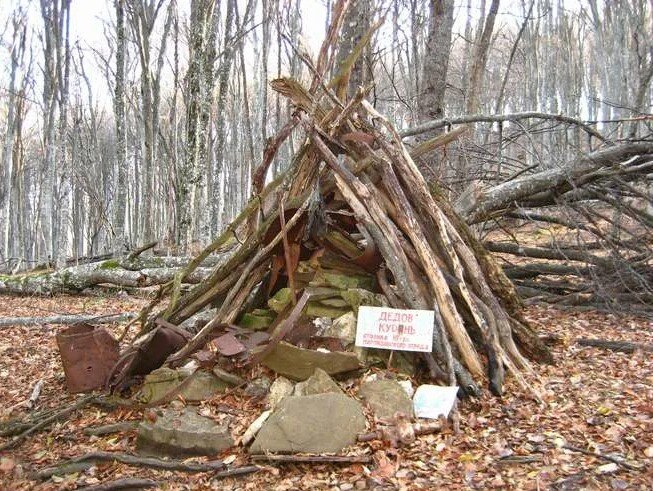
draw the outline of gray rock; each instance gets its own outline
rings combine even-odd
[[[336,453],[344,448],[355,443],[357,435],[365,430],[365,418],[359,402],[342,394],[329,393],[306,396],[293,396],[285,398],[277,409],[262,427],[250,449],[250,453],[281,452]]]
[[[376,380],[363,383],[360,388],[359,394],[370,407],[378,418],[385,419],[392,418],[397,411],[409,416],[413,416],[413,405],[411,400],[406,393],[403,387],[397,382],[393,380]]]
[[[207,418],[201,416],[191,409],[187,408],[182,411],[163,409],[155,422],[144,421],[139,425],[136,446],[139,453],[143,455],[162,457],[174,457],[194,455],[214,455],[233,445],[233,441],[227,427],[219,425]]]
[[[162,399],[174,389],[184,383],[183,387],[180,388],[178,394],[182,396],[186,401],[195,402],[202,401],[210,398],[218,392],[223,392],[230,385],[218,379],[214,374],[202,371],[197,371],[190,375],[190,380],[186,381],[189,376],[188,372],[183,369],[173,369],[162,367],[148,374],[140,391],[135,395],[135,399],[145,403],[153,403]]]
[[[370,306],[387,306],[387,301],[384,295],[374,293],[361,288],[351,288],[340,293],[342,297],[353,309],[355,314],[358,314],[358,309],[361,305]]]
[[[211,398],[217,393],[223,392],[231,385],[219,379],[212,373],[201,371],[197,371],[191,375],[189,381],[180,392],[182,396],[186,401],[197,402],[203,401]]]
[[[296,396],[305,396],[326,393],[343,393],[343,392],[339,385],[323,370],[319,368],[316,368],[312,376],[307,379],[306,381],[297,383],[295,387],[294,394]]]
[[[280,342],[263,360],[263,364],[281,375],[297,381],[305,380],[312,375],[315,369],[319,367],[330,375],[351,371],[360,368],[360,361],[354,353],[344,352],[324,352],[300,348],[284,342]]]
[[[251,397],[256,397],[260,398],[265,397],[268,393],[270,389],[271,385],[271,380],[267,377],[263,376],[256,379],[247,384],[244,390],[245,394]]]
[[[334,320],[331,326],[325,328],[322,335],[326,337],[331,337],[338,338],[349,344],[354,344],[356,335],[357,318],[353,312],[348,312]]]
[[[233,386],[240,386],[246,383],[246,380],[239,376],[235,374],[229,372],[223,369],[216,365],[213,367],[212,371],[215,376],[227,384]]]
[[[268,402],[271,409],[275,409],[283,399],[293,394],[295,384],[286,378],[284,377],[278,377],[272,384],[269,391]]]

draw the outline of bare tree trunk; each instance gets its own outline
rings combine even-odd
[[[235,0],[228,0],[225,21],[225,26],[223,44],[223,58],[218,69],[218,92],[216,112],[219,116],[216,121],[216,160],[213,174],[212,197],[211,236],[215,236],[219,230],[218,226],[224,222],[228,205],[224,200],[224,196],[220,191],[220,180],[225,178],[225,133],[226,123],[224,115],[227,103],[227,97],[229,86],[229,75],[231,71],[231,63],[233,58],[232,39],[232,31],[235,8]],[[219,207],[222,202],[222,211]]]
[[[43,142],[44,148],[43,175],[40,192],[42,201],[40,223],[42,232],[43,252],[50,260],[59,265],[64,261],[67,250],[68,201],[70,190],[70,175],[66,171],[65,134],[70,53],[68,41],[68,29],[70,0],[41,1],[41,14],[44,25],[44,50],[45,64],[43,72],[44,79],[43,88],[44,122]],[[58,132],[54,125],[58,115],[59,121]]]
[[[18,11],[13,14],[11,23],[13,27],[10,57],[11,61],[5,135],[0,162],[0,221],[2,225],[2,240],[1,245],[7,269],[14,268],[14,262],[20,259],[14,259],[18,254],[18,244],[19,230],[17,219],[22,213],[17,207],[20,180],[17,173],[18,167],[14,158],[21,143],[18,130],[22,125],[22,113],[24,92],[18,93],[19,84],[23,84],[18,77],[25,59],[27,32],[27,25],[24,13]]]
[[[445,112],[445,96],[453,23],[453,16],[454,4],[453,0],[430,0],[430,16],[428,33],[423,60],[421,79],[421,83],[417,97],[417,106],[418,122],[422,123],[434,119],[441,119]],[[417,162],[423,174],[428,168],[437,175],[441,174],[435,153],[431,154]],[[424,135],[420,138],[425,140],[435,136],[439,133],[435,131]]]
[[[345,14],[338,50],[335,67],[340,69],[349,56],[356,48],[364,36],[370,28],[372,15],[372,6],[370,0],[352,0]],[[370,83],[372,78],[371,63],[370,55],[371,51],[369,43],[363,50],[363,52],[351,69],[346,91],[347,99],[353,96],[359,86],[364,86]]]
[[[189,67],[187,76],[186,143],[186,156],[183,170],[178,177],[177,186],[177,208],[178,230],[177,242],[185,252],[190,243],[198,238],[199,221],[197,204],[201,197],[207,166],[208,129],[214,84],[215,41],[214,24],[215,0],[192,0],[191,11],[189,41]]]
[[[499,6],[501,0],[493,0],[489,11],[485,20],[483,30],[475,50],[469,80],[466,107],[466,112],[471,115],[479,110],[479,94],[483,80],[487,61],[490,43]]]
[[[69,248],[69,228],[71,215],[70,206],[72,187],[72,168],[68,159],[67,142],[67,121],[69,97],[71,53],[69,39],[70,7],[71,0],[62,0],[59,24],[57,67],[58,76],[60,80],[58,94],[59,117],[58,130],[59,162],[60,160],[61,175],[57,192],[56,220],[57,226],[57,233],[53,258],[54,266],[58,268],[65,266]]]
[[[125,232],[128,167],[126,151],[125,116],[125,73],[126,51],[125,14],[125,0],[115,0],[116,18],[116,63],[114,97],[114,107],[116,143],[117,179],[114,192],[114,215],[113,219],[114,249],[119,250],[129,246]]]

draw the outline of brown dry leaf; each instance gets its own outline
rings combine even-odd
[[[7,473],[11,472],[15,467],[15,461],[12,459],[7,457],[3,457],[1,458],[0,459],[0,472]]]
[[[378,478],[389,478],[394,476],[396,471],[396,467],[394,463],[389,459],[384,451],[380,450],[374,453],[374,461],[376,465],[375,469],[371,475]]]

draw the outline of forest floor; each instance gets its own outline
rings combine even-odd
[[[576,345],[576,339],[586,337],[653,344],[653,321],[594,312],[567,312],[541,306],[529,306],[526,314],[541,327],[541,334],[553,336],[558,341],[553,347],[556,365],[536,365],[532,384],[540,391],[545,404],[538,404],[509,379],[504,398],[487,395],[460,403],[460,434],[448,430],[419,438],[406,448],[394,449],[379,441],[360,445],[372,458],[372,464],[296,464],[264,465],[258,473],[215,481],[210,473],[196,474],[152,470],[111,463],[99,464],[86,472],[58,477],[39,483],[27,479],[28,473],[94,450],[133,452],[135,432],[93,438],[82,433],[85,427],[142,418],[140,411],[122,409],[107,413],[96,407],[86,407],[44,431],[29,437],[12,450],[0,452],[0,489],[73,489],[129,476],[157,480],[161,489],[471,489],[651,489],[653,478],[653,356],[649,353],[626,354]],[[37,380],[45,380],[36,410],[71,404],[79,397],[67,393],[55,337],[64,327],[49,325],[0,329],[0,420],[25,412],[21,404],[27,400]],[[46,316],[61,313],[109,313],[136,312],[146,301],[129,297],[60,296],[52,298],[23,298],[0,295],[0,316]],[[205,402],[203,413],[215,415],[225,405],[233,407],[231,430],[236,437],[263,411],[263,403],[245,396],[239,388]],[[564,446],[625,457],[634,467],[630,469],[601,458],[569,449]],[[247,464],[247,452],[235,447],[219,457],[237,464]]]

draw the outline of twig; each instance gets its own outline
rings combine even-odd
[[[241,467],[218,472],[212,476],[212,479],[217,479],[242,475],[254,473],[260,470],[260,467],[256,466],[245,466]]]
[[[84,434],[91,436],[100,436],[109,434],[122,432],[129,431],[136,429],[139,423],[136,421],[125,421],[117,423],[98,426],[85,428],[83,431]]]
[[[110,481],[96,485],[78,488],[78,491],[108,491],[126,489],[136,489],[151,488],[159,486],[161,482],[154,481],[149,479],[133,478],[124,478]]]
[[[260,455],[251,455],[252,460],[259,461],[264,461],[284,463],[371,463],[371,456],[367,455],[354,456],[340,455],[284,455],[260,454]]]
[[[96,451],[70,459],[54,466],[37,471],[32,474],[32,478],[37,479],[47,479],[61,471],[60,469],[70,465],[86,462],[118,462],[130,466],[151,468],[192,473],[196,473],[218,471],[225,468],[225,464],[221,461],[212,461],[200,463],[175,460],[164,460],[156,458],[135,456],[125,453],[117,453],[100,451]]]
[[[10,440],[1,446],[0,447],[0,452],[13,447],[18,443],[30,435],[47,426],[51,423],[91,403],[96,397],[92,395],[90,395],[81,399],[71,406],[59,411],[35,424]]]
[[[597,452],[590,451],[582,448],[566,444],[562,446],[562,448],[575,452],[581,453],[585,455],[592,456],[610,462],[615,463],[629,470],[639,471],[643,467],[639,465],[634,465],[627,463],[623,458],[615,457]]]
[[[443,422],[439,420],[431,422],[423,423],[417,423],[411,424],[415,435],[418,436],[435,433],[442,430],[443,426]],[[375,440],[381,440],[386,439],[389,428],[381,428],[371,432],[359,434],[356,439],[360,442],[367,442]]]
[[[288,239],[285,218],[285,212],[283,202],[283,196],[281,192],[278,194],[279,204],[279,217],[283,248],[287,274],[288,276],[288,285],[290,289],[291,297],[293,306],[297,304],[297,296],[295,288],[293,265],[292,266],[290,246]]]

